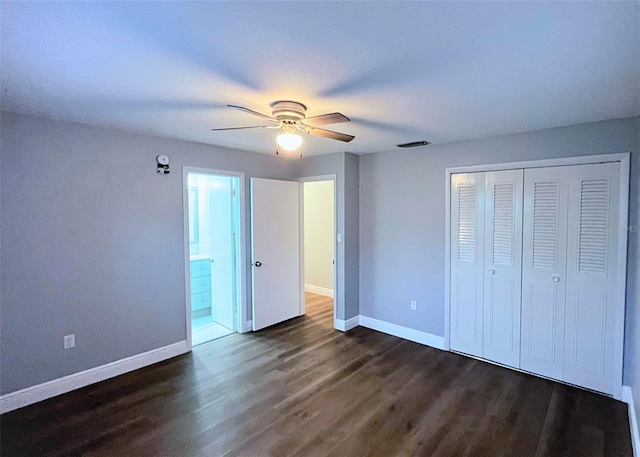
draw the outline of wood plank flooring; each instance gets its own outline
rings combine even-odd
[[[632,456],[626,405],[608,398],[359,327],[345,334],[332,329],[332,300],[308,293],[307,315],[258,332],[241,335],[235,334],[195,348],[194,352],[0,416],[1,456],[252,456],[516,456],[520,457],[565,456]]]

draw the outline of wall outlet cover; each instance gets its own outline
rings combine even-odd
[[[64,349],[69,349],[75,347],[75,334],[70,334],[72,335],[68,335],[64,336]]]

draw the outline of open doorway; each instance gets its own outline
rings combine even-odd
[[[304,272],[305,313],[310,316],[323,316],[330,317],[330,323],[332,328],[335,317],[335,260],[336,256],[335,241],[335,179],[317,178],[302,183],[303,189],[303,236]]]
[[[188,238],[188,252],[185,269],[186,273],[188,338],[194,346],[240,331],[238,315],[239,305],[239,274],[238,261],[240,257],[239,221],[240,207],[238,195],[240,187],[240,177],[199,171],[185,171],[185,238]]]

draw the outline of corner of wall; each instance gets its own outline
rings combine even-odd
[[[345,246],[345,264],[346,270],[345,289],[345,320],[359,315],[359,263],[360,259],[359,244],[359,170],[359,156],[351,153],[345,153],[345,213],[347,216],[345,220],[345,239],[347,243]]]

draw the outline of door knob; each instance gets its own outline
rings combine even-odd
[[[262,265],[263,264],[259,261],[256,261],[254,264],[255,267],[261,267]]]
[[[495,270],[493,269],[489,269],[489,274],[493,275],[494,273],[495,275]]]
[[[554,276],[552,279],[552,280],[554,283],[558,283],[560,280],[561,279],[557,276]]]

